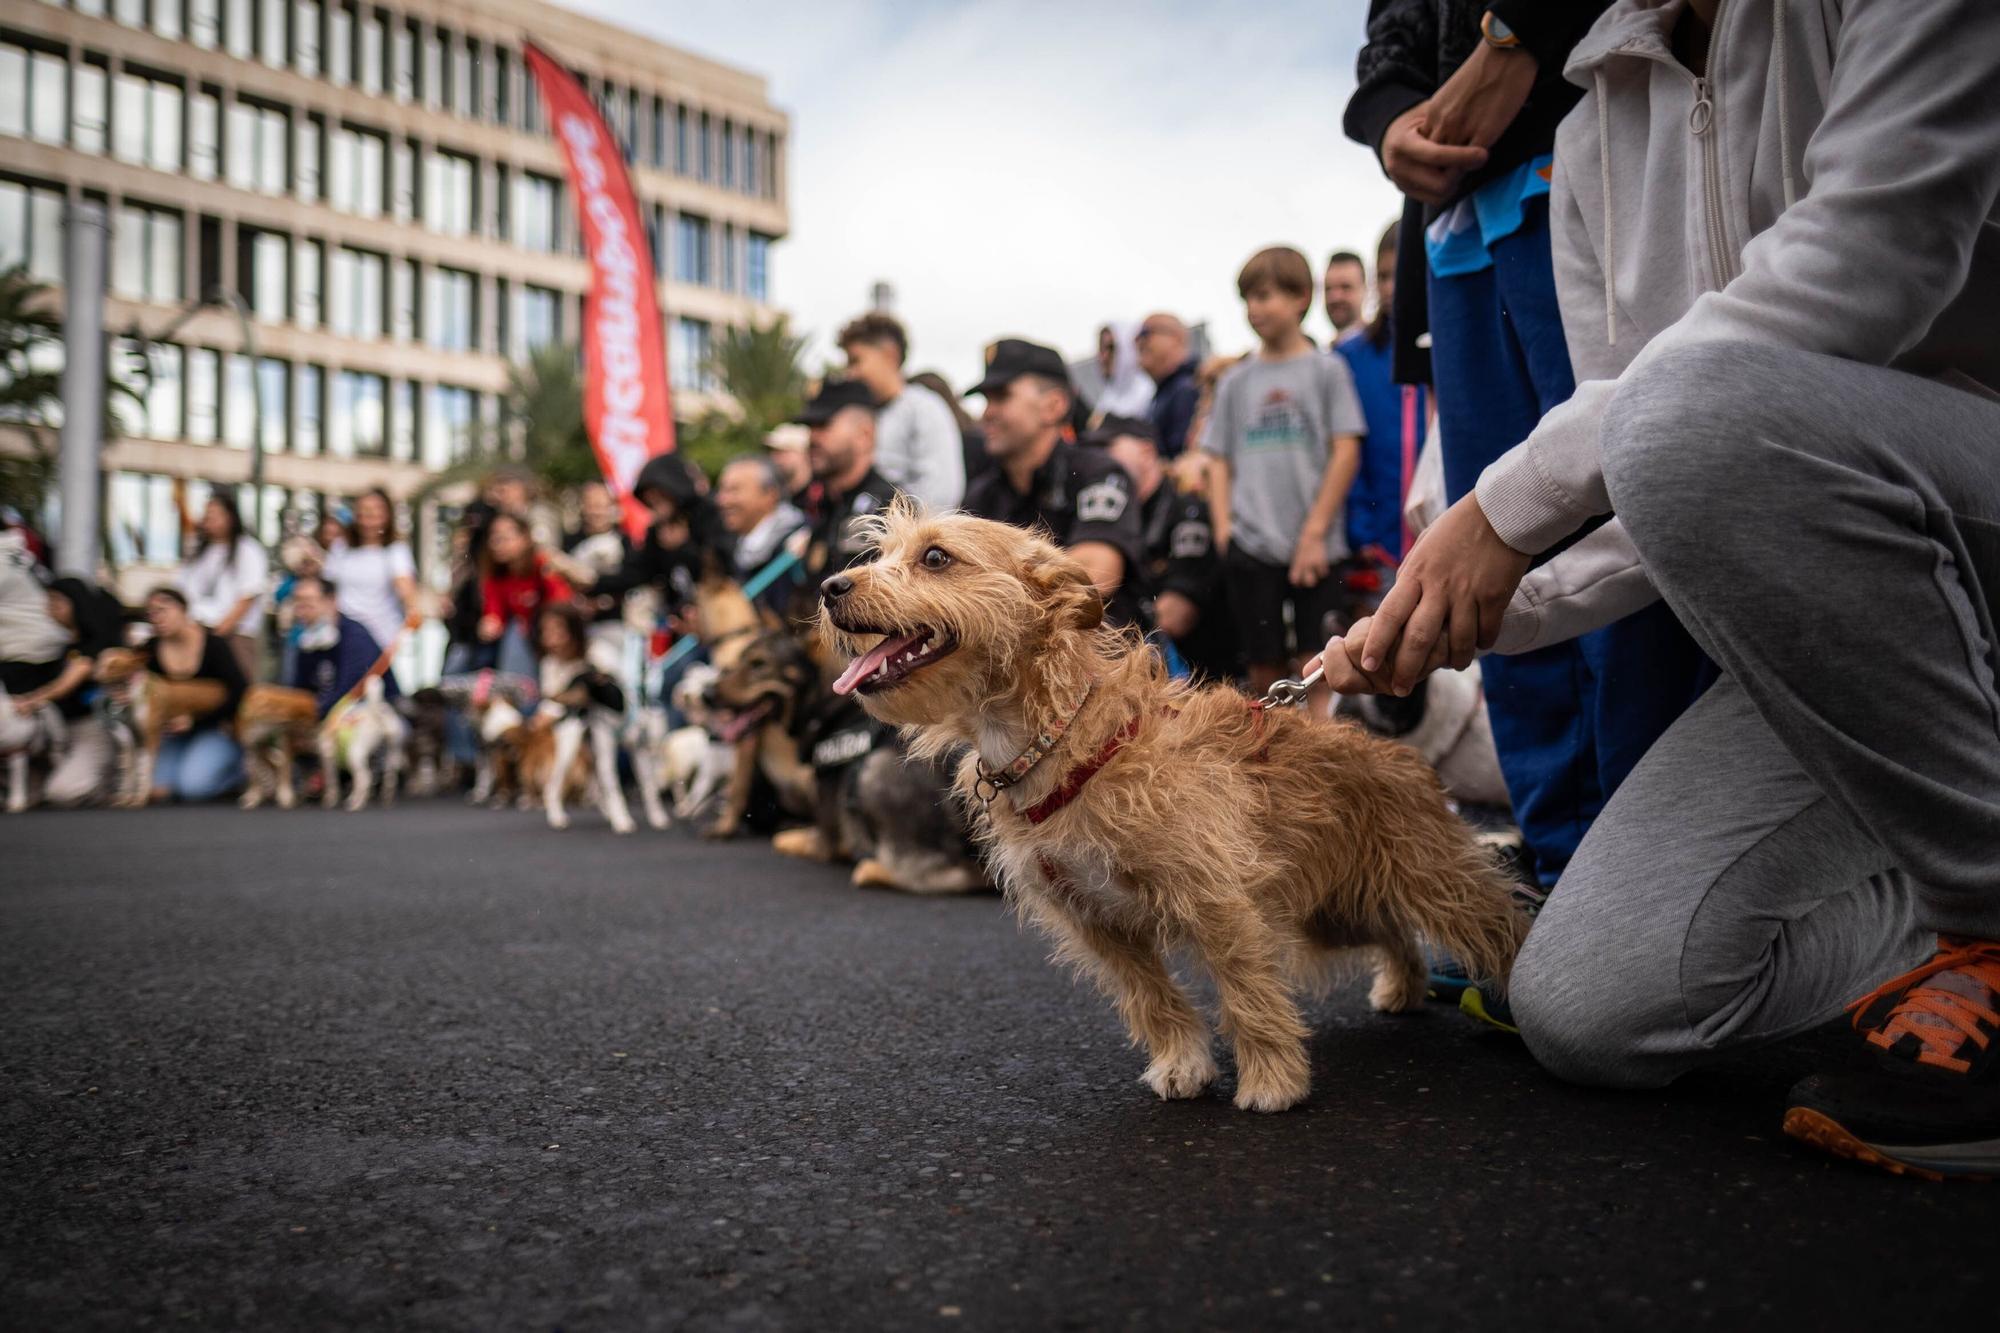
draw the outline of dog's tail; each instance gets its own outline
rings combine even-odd
[[[1460,963],[1474,980],[1492,984],[1504,992],[1515,957],[1532,921],[1512,893],[1513,883],[1491,853],[1449,812],[1439,811],[1451,827],[1439,830],[1438,854],[1425,862],[1422,874],[1408,872],[1404,883],[1392,888],[1389,899],[1405,913],[1407,926]]]

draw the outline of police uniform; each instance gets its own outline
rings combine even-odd
[[[1107,620],[1117,624],[1140,623],[1144,557],[1140,526],[1140,508],[1130,476],[1102,451],[1059,439],[1023,492],[1015,490],[1003,465],[990,469],[968,484],[962,507],[973,515],[1025,528],[1040,528],[1065,549],[1087,542],[1102,542],[1122,553],[1125,573],[1106,607]],[[985,378],[967,394],[989,394],[1026,373],[1068,385],[1067,370],[1056,351],[1010,338],[989,347]]]
[[[977,516],[1025,528],[1040,528],[1065,549],[1086,542],[1100,542],[1116,548],[1125,558],[1125,574],[1107,606],[1107,618],[1118,623],[1137,623],[1144,563],[1139,504],[1129,475],[1101,451],[1059,440],[1024,492],[1015,491],[1003,467],[984,474],[968,488],[963,508]]]
[[[1179,491],[1168,478],[1139,509],[1144,555],[1143,577],[1145,625],[1154,625],[1153,602],[1161,593],[1171,591],[1186,597],[1198,608],[1199,618],[1193,634],[1175,640],[1175,646],[1195,672],[1210,679],[1226,679],[1234,674],[1233,643],[1229,630],[1227,608],[1219,594],[1221,565],[1207,504],[1201,497]]]
[[[870,550],[866,526],[861,520],[885,510],[898,494],[897,489],[871,467],[853,491],[838,496],[822,485],[814,488],[819,492],[811,507],[811,539],[807,557],[808,571],[814,583],[865,558]]]

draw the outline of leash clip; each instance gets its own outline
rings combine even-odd
[[[1275,682],[1265,696],[1257,701],[1255,706],[1261,709],[1280,707],[1295,707],[1305,703],[1311,686],[1320,682],[1324,674],[1324,667],[1319,667],[1301,679],[1286,679]]]

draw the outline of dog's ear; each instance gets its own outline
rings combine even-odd
[[[1092,630],[1102,623],[1104,614],[1103,600],[1084,567],[1060,549],[1047,547],[1037,553],[1025,573],[1025,579],[1040,601],[1049,607],[1056,622],[1065,627],[1081,631]]]

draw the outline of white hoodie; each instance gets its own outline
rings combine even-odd
[[[1703,80],[1674,59],[1670,39],[1685,0],[1620,0],[1574,49],[1564,74],[1589,92],[1558,130],[1550,212],[1557,286],[1578,388],[1528,439],[1487,468],[1476,488],[1483,511],[1502,539],[1521,552],[1540,553],[1611,508],[1599,456],[1602,418],[1623,374],[1672,348],[1720,340],[1806,350],[1941,378],[2000,397],[2000,1],[1992,0],[1720,0]],[[1521,652],[1592,630],[1658,598],[1615,519],[1530,575],[1511,603],[1496,651]]]

